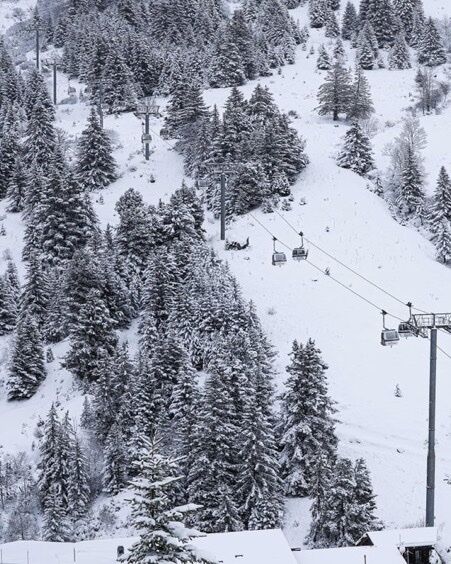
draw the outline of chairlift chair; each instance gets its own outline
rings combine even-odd
[[[406,338],[419,335],[418,334],[418,330],[409,322],[401,322],[398,327],[398,333],[400,337],[404,337]]]
[[[392,346],[398,344],[400,339],[398,331],[395,329],[387,329],[385,323],[385,317],[388,313],[383,310],[382,312],[383,320],[383,329],[381,333],[381,345],[386,346]]]
[[[384,346],[392,346],[398,344],[400,339],[399,335],[397,330],[393,329],[384,329],[381,333],[381,344]]]
[[[302,260],[306,260],[308,257],[308,250],[304,248],[303,236],[303,232],[300,232],[299,234],[301,238],[301,244],[300,246],[293,249],[292,253],[292,257],[293,259],[298,261]]]
[[[273,238],[273,244],[272,265],[275,266],[281,266],[287,262],[287,258],[285,253],[283,252],[277,251],[275,247],[275,244],[277,240],[274,236]]]

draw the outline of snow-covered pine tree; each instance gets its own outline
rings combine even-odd
[[[451,231],[450,222],[444,218],[435,225],[435,233],[434,240],[437,253],[437,259],[445,264],[448,263],[451,258]]]
[[[7,192],[8,204],[7,211],[11,213],[17,213],[23,211],[25,207],[25,198],[27,186],[27,177],[25,169],[20,158],[17,158],[15,162],[9,183]]]
[[[379,47],[383,48],[393,44],[395,34],[398,30],[396,29],[394,13],[390,0],[368,0],[368,6],[365,20],[368,20],[372,26],[376,35]],[[362,23],[364,20],[360,19]]]
[[[0,336],[2,336],[11,333],[14,329],[16,324],[17,310],[17,303],[14,289],[11,285],[6,275],[0,276]]]
[[[414,25],[414,19],[416,8],[421,6],[421,2],[417,0],[393,0],[393,6],[395,14],[399,19],[402,25],[407,41],[411,42],[410,41]]]
[[[34,164],[48,171],[53,161],[53,157],[56,146],[56,134],[53,125],[53,115],[45,104],[42,99],[38,98],[32,108],[27,124],[26,134],[23,148],[24,160],[29,167]]]
[[[173,489],[179,479],[176,475],[179,465],[179,460],[165,457],[158,452],[158,441],[145,443],[146,455],[142,456],[137,468],[138,476],[132,485],[136,493],[132,500],[132,521],[139,535],[139,540],[131,547],[127,556],[124,560],[127,564],[152,564],[156,562],[176,562],[189,564],[207,561],[197,556],[195,551],[189,543],[190,539],[198,533],[194,531],[186,529],[183,522],[185,515],[196,508],[194,505],[174,506],[174,498]]]
[[[115,114],[136,109],[138,93],[131,70],[127,65],[121,52],[119,45],[110,45],[106,59],[103,73],[104,77],[103,84],[103,99],[109,113]]]
[[[449,221],[451,221],[451,181],[446,169],[442,166],[440,170],[434,194],[428,215],[428,219],[431,232],[435,233],[435,226],[445,218]]]
[[[273,528],[280,526],[282,514],[282,486],[279,474],[279,467],[273,433],[272,425],[273,421],[268,418],[259,404],[258,396],[255,392],[247,398],[247,402],[243,416],[241,446],[238,456],[240,462],[238,466],[237,481],[238,494],[240,501],[239,511],[246,530]]]
[[[314,547],[320,544],[322,536],[323,517],[326,509],[327,497],[330,487],[331,475],[333,463],[323,452],[316,460],[313,473],[310,496],[313,500],[310,510],[312,518],[309,532],[306,540],[309,545]]]
[[[37,325],[33,318],[28,314],[21,317],[17,325],[16,335],[9,373],[8,380],[8,400],[20,400],[27,399],[33,396],[46,375],[44,364],[44,354],[41,339]]]
[[[413,20],[413,26],[411,34],[409,40],[409,45],[414,48],[418,48],[421,42],[423,36],[425,24],[425,20],[423,12],[421,8],[417,6],[414,13]]]
[[[418,156],[409,145],[406,156],[402,169],[400,183],[396,200],[396,203],[401,212],[406,216],[410,216],[421,217],[424,205],[424,195],[423,186],[424,182],[421,167]]]
[[[0,141],[0,199],[3,199],[10,192],[15,172],[16,164],[20,159],[21,155],[21,148],[19,142],[19,133],[16,126],[12,125],[4,126],[2,135]]]
[[[106,493],[114,495],[121,491],[128,484],[128,468],[129,464],[126,447],[122,431],[122,424],[117,418],[110,429],[106,439],[104,454],[103,481],[103,488]]]
[[[317,59],[316,66],[318,70],[330,70],[331,67],[331,63],[329,55],[326,49],[323,44],[321,44],[318,50],[318,55]]]
[[[410,56],[408,47],[403,34],[401,33],[396,36],[394,44],[390,51],[388,59],[390,70],[396,69],[402,70],[411,68]]]
[[[208,73],[208,78],[210,86],[214,88],[229,87],[243,84],[245,80],[245,75],[243,63],[240,53],[236,44],[234,43],[233,38],[229,33],[219,32],[213,50],[210,67]]]
[[[79,436],[75,435],[73,440],[73,444],[71,450],[68,471],[68,496],[69,516],[72,523],[72,527],[76,530],[80,523],[86,517],[91,499],[91,494],[89,484],[88,466],[86,456]]]
[[[326,15],[325,30],[325,37],[330,38],[337,38],[340,34],[340,29],[336,15],[334,11],[330,8],[329,8]]]
[[[311,547],[320,548],[353,546],[366,531],[367,524],[361,518],[361,509],[356,494],[356,484],[354,468],[351,460],[344,458],[339,458],[332,470],[328,490],[320,511],[315,513],[316,519],[312,522],[310,536]]]
[[[337,158],[337,163],[340,167],[349,169],[362,176],[366,174],[375,167],[369,138],[366,135],[356,120],[348,130],[345,135],[343,146]]]
[[[235,487],[235,468],[237,444],[235,440],[237,429],[233,415],[235,411],[231,394],[230,386],[223,373],[210,374],[204,386],[204,391],[199,410],[199,418],[196,425],[194,442],[191,454],[192,460],[188,477],[188,494],[190,503],[200,504],[201,509],[194,518],[195,525],[208,532],[220,532],[241,530],[243,525],[238,512],[238,502]]]
[[[96,109],[92,106],[86,129],[82,133],[79,141],[76,168],[76,175],[78,180],[86,191],[104,188],[117,178],[115,161],[112,155],[112,147],[108,135],[100,125]]]
[[[354,467],[355,485],[355,495],[357,503],[360,509],[360,514],[359,519],[362,530],[371,531],[377,530],[381,528],[381,524],[375,514],[377,506],[375,500],[376,497],[373,491],[370,474],[366,462],[363,458],[360,458],[355,461]]]
[[[354,34],[358,29],[358,17],[356,9],[353,2],[348,1],[345,8],[343,16],[341,32],[341,37],[345,40],[351,40]]]
[[[427,66],[435,66],[443,64],[447,61],[446,51],[445,51],[442,40],[433,19],[430,17],[425,22],[422,36],[417,48],[418,60],[419,64]]]
[[[79,378],[91,381],[96,379],[100,360],[105,352],[108,355],[113,354],[117,341],[113,328],[113,324],[108,311],[99,290],[94,288],[89,291],[86,302],[80,309],[77,322],[71,329],[70,337],[71,347],[65,359],[65,366]]]
[[[66,511],[63,506],[63,502],[59,484],[55,482],[50,485],[48,493],[46,497],[46,504],[44,508],[44,519],[42,529],[42,535],[44,540],[50,542],[67,542],[72,540],[70,528],[67,517]]]
[[[372,102],[370,89],[368,80],[361,68],[357,65],[355,72],[354,79],[351,88],[351,97],[347,115],[347,118],[353,120],[368,119],[374,111],[374,107]]]
[[[359,36],[356,57],[357,65],[361,68],[367,70],[374,69],[376,65],[376,61],[373,49],[369,40],[365,34],[362,31]]]
[[[334,411],[332,402],[328,396],[325,371],[327,367],[320,355],[320,350],[316,348],[314,341],[310,340],[304,345],[294,341],[291,356],[291,363],[287,368],[289,376],[286,382],[286,390],[282,395],[282,408],[280,428],[281,436],[281,453],[282,475],[284,480],[286,493],[291,496],[304,496],[310,494],[314,473],[315,461],[322,455],[332,462],[336,454],[337,439],[335,433],[333,415]]]
[[[310,27],[315,28],[320,28],[324,26],[326,22],[327,16],[328,7],[327,0],[309,0],[309,11]]]
[[[339,60],[335,60],[331,69],[328,73],[325,82],[319,87],[318,98],[319,102],[318,111],[319,115],[325,115],[332,114],[334,121],[338,120],[340,113],[348,113],[352,97],[352,88],[349,74],[343,63]]]

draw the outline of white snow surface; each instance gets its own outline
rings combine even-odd
[[[207,557],[210,561],[225,564],[274,564],[297,564],[284,535],[280,529],[273,530],[236,532],[212,534],[193,539],[191,543],[199,556]],[[32,541],[21,541],[0,545],[0,563],[5,564],[74,564],[113,564],[116,560],[117,548],[120,544],[126,550],[138,539],[134,538],[118,538],[74,543],[59,543]]]
[[[405,560],[396,547],[393,546],[389,547],[351,547],[328,549],[304,550],[293,553],[298,564],[361,564],[366,562],[366,564],[405,564]]]
[[[276,363],[278,389],[282,387],[292,340],[315,339],[329,365],[330,394],[337,402],[341,455],[366,458],[371,469],[380,516],[388,526],[401,527],[423,523],[425,492],[429,352],[427,340],[409,339],[394,348],[381,348],[379,341],[382,308],[404,319],[408,309],[311,247],[309,259],[321,269],[330,268],[333,276],[377,306],[373,307],[305,263],[288,263],[284,268],[271,267],[272,239],[249,214],[236,220],[228,229],[228,239],[245,240],[249,235],[251,246],[242,252],[225,251],[219,239],[217,222],[207,215],[206,226],[208,240],[237,276],[246,298],[254,300],[264,327],[279,354]],[[315,111],[317,89],[325,75],[315,69],[316,56],[300,50],[295,64],[259,82],[269,87],[283,111],[295,110],[300,117],[292,123],[306,139],[310,163],[293,188],[293,210],[282,214],[297,229],[302,229],[308,238],[397,297],[427,311],[451,311],[451,270],[435,261],[433,245],[412,227],[398,225],[392,218],[385,202],[367,190],[367,181],[336,166],[333,156],[348,125],[319,117]],[[102,192],[103,205],[95,195],[96,209],[102,224],[117,222],[113,205],[129,186],[138,189],[149,204],[168,198],[183,180],[183,161],[167,143],[155,135],[151,161],[145,162],[140,151],[141,124],[131,113],[117,117],[106,116],[105,126],[112,134],[122,178]],[[34,432],[38,418],[44,418],[53,400],[78,419],[83,401],[69,373],[57,366],[67,349],[67,342],[54,347],[55,358],[47,379],[33,399],[20,403],[7,403],[5,388],[0,386],[0,445],[6,452],[28,450],[36,455]],[[451,487],[447,481],[451,471],[451,359],[440,353],[438,367],[437,436],[437,485],[436,518],[443,544],[451,545]],[[412,102],[408,92],[413,92],[415,71],[368,71],[379,126],[373,144],[378,164],[386,166],[383,147],[398,134],[403,110]],[[430,193],[442,164],[451,169],[449,142],[451,111],[449,107],[439,116],[420,117],[429,139],[425,153]],[[7,234],[0,238],[0,269],[5,269],[8,250],[24,274],[20,259],[24,227],[18,215],[5,214],[6,202],[0,202],[0,212]],[[89,108],[81,104],[58,106],[57,124],[73,142],[84,126]],[[295,233],[277,214],[266,215],[257,210],[253,215],[290,248],[300,242]],[[308,502],[290,506],[290,529],[294,522],[304,532],[308,527]],[[426,11],[434,15],[451,15],[451,3],[447,0],[424,0]],[[222,106],[230,89],[206,90],[205,102]],[[9,338],[0,338],[0,378],[6,374]],[[311,44],[332,46],[319,30],[311,30]],[[451,355],[451,335],[439,333],[439,344]],[[67,96],[68,79],[59,74],[59,99]],[[0,19],[4,28],[8,26],[6,5],[14,7],[12,3],[0,3]],[[293,11],[302,26],[306,20],[306,7]],[[135,326],[121,336],[134,346]],[[154,118],[150,127],[157,133],[163,122]],[[248,97],[256,83],[243,85],[242,90]],[[402,398],[393,396],[396,383],[401,388]],[[21,0],[16,4],[28,9],[30,0]],[[152,172],[157,182],[148,181]],[[303,197],[308,204],[300,206]]]
[[[406,547],[434,546],[437,544],[438,532],[436,527],[420,527],[416,528],[396,529],[367,532],[367,535],[366,535],[375,546],[380,547],[389,546]]]

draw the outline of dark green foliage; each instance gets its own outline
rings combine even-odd
[[[8,380],[8,400],[23,400],[32,397],[36,392],[39,386],[46,376],[44,365],[44,357],[42,345],[39,332],[37,326],[32,317],[25,315],[18,323]]]

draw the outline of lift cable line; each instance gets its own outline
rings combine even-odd
[[[337,258],[332,255],[304,235],[303,236],[304,240],[328,257],[336,262],[346,269],[366,282],[379,290],[399,303],[405,306],[407,305],[407,303],[383,288],[341,261]],[[300,233],[278,210],[274,210],[277,215],[297,234],[299,235]],[[416,307],[412,306],[413,309],[422,313],[427,313],[427,311],[421,309]]]
[[[381,345],[390,346],[399,342],[400,334],[406,336],[422,336],[428,338],[430,346],[429,392],[428,441],[426,484],[426,517],[425,522],[427,527],[433,527],[435,522],[435,464],[436,460],[435,449],[436,405],[437,349],[450,359],[451,357],[437,345],[438,330],[443,330],[451,333],[451,313],[427,313],[411,314],[412,304],[408,302],[410,316],[407,322],[381,308],[331,275],[329,270],[324,271],[305,257],[306,262],[344,288],[363,300],[369,305],[379,310],[383,318],[383,329],[381,333]],[[264,225],[251,214],[254,219],[272,236],[274,244],[273,265],[286,263],[285,253],[278,253],[274,250],[277,239]],[[399,330],[386,328],[385,319],[387,314],[401,322]],[[284,260],[275,260],[276,255],[283,255]],[[303,242],[303,232],[299,234]]]

